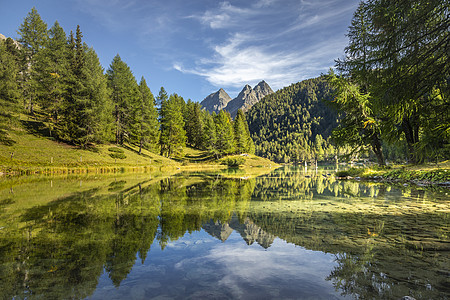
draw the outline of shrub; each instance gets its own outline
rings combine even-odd
[[[226,165],[229,167],[239,167],[239,166],[244,164],[245,163],[245,159],[241,157],[230,157],[223,159],[221,163],[224,165]]]
[[[115,159],[125,159],[126,157],[127,156],[123,153],[109,153],[110,156]]]
[[[351,169],[336,172],[336,176],[339,177],[355,177],[359,176],[364,173],[365,169],[363,168],[349,168]]]
[[[116,153],[124,153],[124,150],[120,148],[116,147],[112,147],[108,148],[108,151]]]

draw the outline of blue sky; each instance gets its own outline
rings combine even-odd
[[[246,84],[254,85],[263,79],[275,90],[305,79],[318,76],[334,65],[334,60],[343,56],[343,50],[347,43],[346,32],[359,0],[266,0],[244,1],[180,0],[133,0],[129,1],[115,0],[0,0],[2,11],[0,21],[0,33],[14,38],[18,37],[17,30],[33,5],[50,28],[57,19],[67,34],[79,24],[86,43],[95,49],[106,71],[116,53],[129,65],[138,81],[143,75],[155,96],[162,85],[170,93],[176,93],[187,99],[198,101],[222,87],[234,98]]]

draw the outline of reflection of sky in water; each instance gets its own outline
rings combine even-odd
[[[149,252],[143,266],[139,258],[129,275],[121,284],[119,288],[115,288],[106,273],[101,276],[96,292],[92,295],[91,299],[148,299],[154,297],[158,299],[188,298],[197,299],[278,299],[282,298],[299,299],[336,299],[343,298],[335,290],[331,282],[325,280],[335,265],[333,256],[319,251],[306,250],[277,238],[267,250],[255,243],[249,247],[237,232],[233,232],[224,244],[203,231],[187,234],[179,240],[169,243],[163,251],[155,242]]]

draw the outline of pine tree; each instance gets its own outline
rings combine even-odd
[[[9,38],[10,40],[0,41],[0,119],[0,143],[7,143],[11,142],[7,136],[7,130],[11,127],[12,123],[15,119],[15,114],[18,109],[18,102],[21,96],[20,90],[17,79],[19,72],[19,65],[18,65],[15,47],[11,44],[12,40]]]
[[[139,86],[140,96],[136,106],[133,109],[133,121],[132,128],[133,138],[139,145],[139,155],[143,147],[147,148],[156,153],[158,147],[157,147],[159,140],[159,130],[158,118],[153,95],[147,85],[144,77],[142,77]]]
[[[86,86],[89,102],[86,103],[85,112],[86,124],[89,128],[88,132],[91,132],[92,138],[89,142],[92,141],[99,143],[114,140],[113,127],[113,119],[112,115],[113,107],[107,86],[107,79],[104,74],[104,70],[94,49],[85,46],[85,66],[84,64],[85,72]]]
[[[158,95],[156,98],[156,106],[157,104],[158,115],[161,116],[161,111],[163,106],[168,99],[168,95],[164,87],[161,87]]]
[[[236,117],[234,121],[234,132],[235,136],[236,148],[237,153],[248,153],[253,154],[255,150],[255,147],[252,139],[251,138],[247,122],[243,112],[240,108],[237,113]]]
[[[22,60],[21,69],[22,79],[21,77],[22,88],[24,96],[24,100],[27,99],[29,112],[32,114],[34,113],[34,106],[37,96],[36,90],[38,82],[35,73],[36,54],[44,48],[48,38],[47,25],[41,18],[36,9],[33,7],[19,28],[18,33],[21,37],[17,40],[21,45]]]
[[[216,130],[216,138],[217,136],[216,148],[220,155],[227,155],[233,153],[235,149],[234,131],[232,122],[231,117],[229,113],[221,110],[215,118]]]
[[[193,147],[198,149],[202,148],[203,130],[203,121],[201,113],[201,105],[197,102],[193,102],[189,99],[187,103],[186,102],[186,107],[184,117],[185,123],[185,127],[187,139],[187,143]]]
[[[183,115],[184,99],[176,94],[172,94],[167,101],[163,101],[161,107],[161,130],[160,137],[161,155],[168,157],[180,156],[186,143],[186,133],[184,129],[184,122]]]
[[[64,30],[60,27],[58,22],[56,21],[49,31],[49,37],[44,48],[36,54],[35,72],[37,81],[37,93],[39,97],[39,102],[43,111],[47,116],[47,121],[51,122],[50,129],[51,135],[51,128],[55,126],[63,100],[64,94],[66,90],[69,76],[69,66],[67,42],[67,38]]]
[[[117,54],[114,58],[107,72],[108,80],[108,85],[112,92],[111,97],[114,107],[113,114],[115,119],[116,135],[116,144],[123,144],[130,133],[130,129],[132,109],[133,105],[139,101],[139,89],[135,78],[127,64],[121,60],[120,56]]]
[[[217,133],[216,126],[214,120],[216,114],[214,111],[212,115],[207,110],[203,110],[202,113],[203,123],[204,125],[202,135],[203,133],[202,140],[202,148],[217,156],[218,153],[216,149],[217,143]]]
[[[85,148],[96,142],[101,142],[108,139],[108,126],[110,119],[108,112],[111,106],[109,99],[102,67],[101,66],[95,51],[82,42],[82,34],[79,26],[77,26],[76,35],[75,39],[71,31],[68,46],[68,58],[70,66],[66,76],[66,90],[64,94],[64,100],[61,106],[60,119],[57,124],[57,129],[59,138],[65,141]]]

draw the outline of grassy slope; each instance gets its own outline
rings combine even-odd
[[[10,146],[0,144],[0,172],[26,173],[37,172],[47,172],[51,169],[57,173],[61,173],[66,172],[71,169],[85,170],[91,168],[107,171],[117,168],[133,168],[137,167],[141,168],[148,167],[158,168],[163,167],[176,167],[180,164],[169,159],[145,150],[139,155],[136,148],[128,146],[121,147],[126,157],[125,159],[113,159],[107,149],[116,145],[99,145],[93,150],[85,150],[62,143],[56,142],[49,138],[35,134],[31,134],[23,130],[9,131],[10,138],[16,143]],[[15,154],[11,157],[12,151]]]
[[[206,152],[190,148],[184,148],[184,155],[182,159],[173,160],[148,151],[143,149],[141,155],[138,154],[138,148],[132,145],[125,145],[121,148],[126,158],[122,159],[115,159],[110,156],[112,152],[107,149],[117,145],[98,145],[94,149],[86,150],[55,141],[41,132],[28,128],[9,131],[9,136],[15,142],[9,146],[0,144],[0,173],[20,174],[43,173],[74,173],[97,172],[110,172],[120,169],[138,171],[161,169],[166,170],[213,170],[226,169],[227,167]],[[279,166],[266,159],[252,155],[244,156],[245,162],[241,168],[250,170],[256,167],[264,167],[273,168]]]

